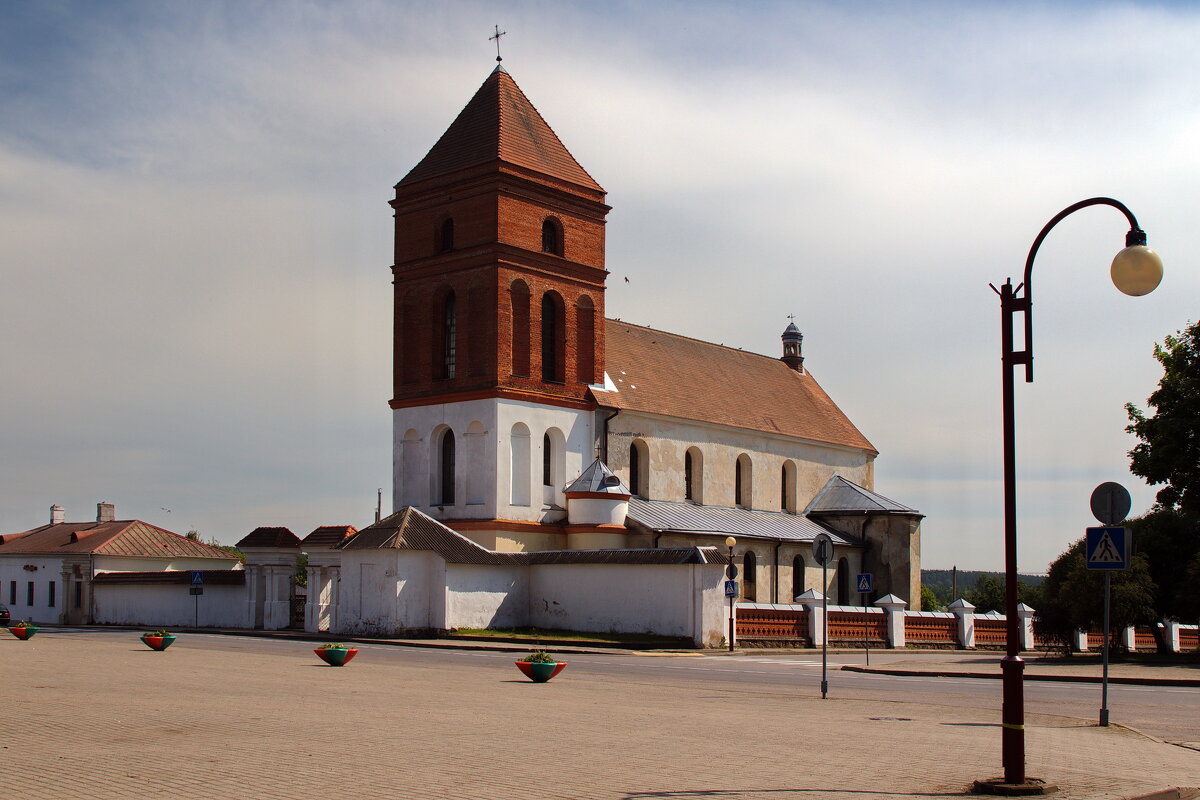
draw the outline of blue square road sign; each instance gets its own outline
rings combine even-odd
[[[1122,570],[1128,568],[1130,553],[1130,529],[1122,527],[1086,528],[1085,553],[1087,570]]]

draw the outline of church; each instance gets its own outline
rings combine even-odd
[[[350,596],[362,594],[369,579],[349,575],[347,558],[382,549],[468,550],[475,561],[530,565],[540,563],[656,563],[652,551],[699,554],[701,561],[724,562],[732,535],[742,602],[785,603],[811,589],[842,605],[894,594],[919,610],[920,512],[874,492],[874,447],[823,390],[804,364],[802,331],[788,323],[777,355],[760,355],[605,318],[605,191],[576,160],[505,69],[498,65],[426,155],[395,186],[394,292],[393,453],[393,515],[339,542],[317,561],[316,603],[333,600],[335,589],[318,565],[340,563],[341,617],[350,612]],[[829,533],[836,547],[825,585],[812,555],[812,539]],[[874,595],[858,595],[852,575],[874,573]],[[403,579],[396,564],[380,574],[390,582]]]

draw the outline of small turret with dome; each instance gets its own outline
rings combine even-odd
[[[803,360],[802,351],[803,335],[794,323],[794,317],[790,316],[791,320],[781,336],[783,347],[783,355],[781,360],[794,370],[803,374]]]

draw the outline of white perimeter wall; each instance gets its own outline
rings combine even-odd
[[[446,628],[512,628],[528,625],[528,567],[506,567],[463,565],[448,566],[446,593]]]
[[[206,585],[202,596],[191,596],[188,584],[93,584],[94,620],[96,624],[112,624],[144,627],[148,629],[190,627],[227,627],[248,628],[246,596],[246,586]]]
[[[386,636],[404,632],[444,628],[445,608],[446,566],[444,560],[435,553],[424,551],[370,550],[342,551],[336,632]]]

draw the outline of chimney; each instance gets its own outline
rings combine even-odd
[[[96,521],[99,523],[113,522],[115,519],[115,508],[114,504],[101,502],[97,504],[97,516]]]
[[[62,524],[65,520],[65,508],[56,504],[51,506],[51,513],[50,524],[53,525]]]

